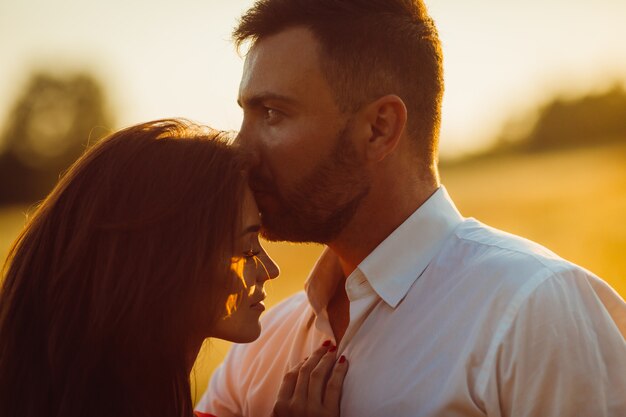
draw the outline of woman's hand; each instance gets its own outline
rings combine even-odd
[[[327,346],[320,347],[309,357],[288,372],[284,377],[273,412],[273,417],[338,417],[340,413],[340,402],[342,386],[348,367],[348,363],[343,355],[336,361],[336,348],[327,341]]]

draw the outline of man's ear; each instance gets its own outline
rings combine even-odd
[[[401,98],[395,95],[387,95],[377,99],[365,107],[364,112],[364,116],[369,126],[369,140],[364,145],[366,146],[365,153],[368,160],[377,162],[382,160],[396,148],[404,131],[407,119],[407,112],[406,107]]]

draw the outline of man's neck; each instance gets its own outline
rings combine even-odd
[[[345,280],[371,252],[425,202],[438,188],[438,182],[427,186],[423,184],[413,187],[406,187],[404,193],[393,193],[393,190],[384,190],[380,193],[371,193],[361,206],[350,223],[338,238],[328,244],[329,248],[337,255],[345,278],[337,286],[334,294],[329,301],[327,308],[329,319],[337,344],[339,344],[350,322],[350,304],[345,289]]]
[[[348,226],[344,230],[338,238],[328,244],[329,248],[338,256],[345,277],[349,276],[366,257],[425,202],[437,190],[438,184],[427,187],[418,187],[404,194],[394,196],[391,192],[380,195],[370,195],[363,203]]]

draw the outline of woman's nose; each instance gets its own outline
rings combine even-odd
[[[257,269],[257,281],[264,282],[270,279],[274,279],[278,277],[280,272],[278,265],[272,260],[270,256],[265,253],[260,258],[261,264]]]

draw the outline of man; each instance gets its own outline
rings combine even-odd
[[[215,373],[198,409],[220,416],[270,417],[283,374],[312,353],[328,338],[350,362],[341,399],[341,416],[516,416],[626,416],[626,304],[602,279],[535,244],[462,217],[439,182],[436,164],[442,90],[442,56],[436,29],[420,0],[260,0],[243,16],[234,34],[237,44],[250,41],[238,98],[244,113],[239,142],[259,158],[250,176],[263,221],[264,232],[268,239],[323,243],[328,246],[311,273],[303,292],[296,294],[266,314],[260,339],[251,345],[235,345],[222,365]]]

